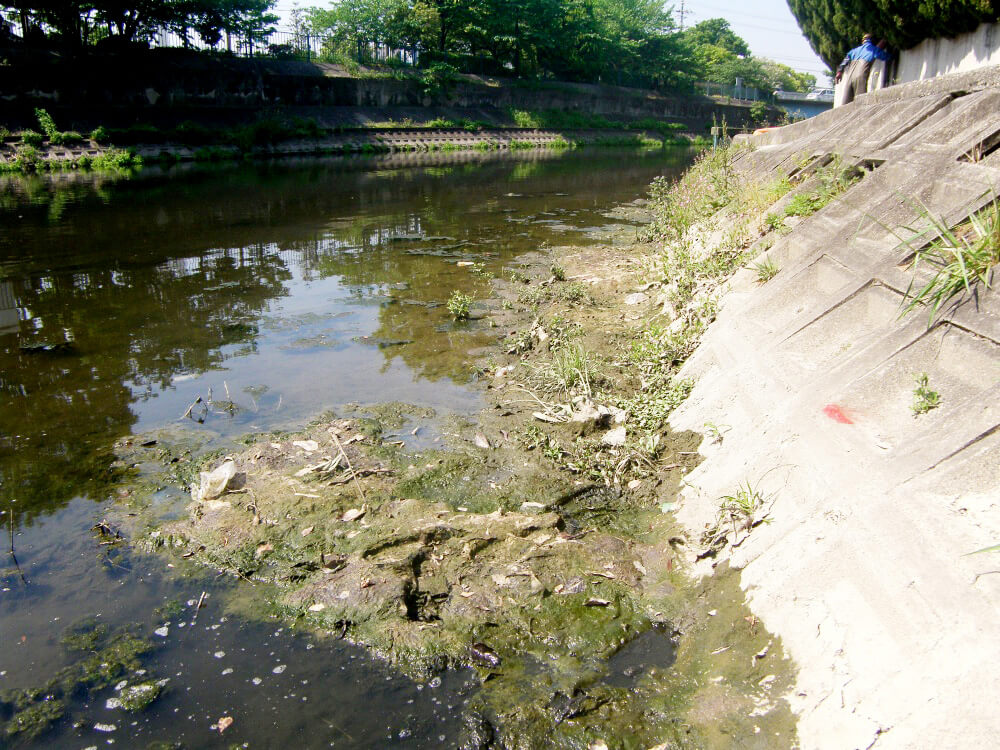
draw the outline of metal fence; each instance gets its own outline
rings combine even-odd
[[[732,85],[707,82],[697,82],[695,86],[697,91],[707,96],[720,96],[739,101],[755,101],[769,102],[773,101],[773,94],[739,83]]]

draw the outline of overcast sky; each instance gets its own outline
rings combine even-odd
[[[813,52],[800,30],[785,0],[684,0],[686,25],[692,25],[709,18],[722,17],[728,20],[735,31],[746,40],[755,56],[772,58],[797,70],[811,73],[816,76],[818,85],[824,86],[828,83],[825,77],[826,66]],[[278,26],[288,28],[288,14],[295,5],[294,0],[277,0],[276,9],[282,18]],[[328,7],[333,4],[330,0],[300,0],[299,7],[317,6]],[[681,0],[666,0],[666,7],[673,6],[677,20],[682,4]]]

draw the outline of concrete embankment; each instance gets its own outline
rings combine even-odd
[[[485,128],[478,130],[467,130],[460,128],[359,128],[339,131],[316,138],[295,138],[246,149],[226,143],[213,146],[198,146],[174,142],[156,143],[142,143],[129,147],[130,151],[145,160],[166,159],[180,161],[198,161],[241,157],[245,154],[259,158],[326,155],[458,151],[487,151],[559,148],[589,145],[639,146],[660,144],[665,136],[655,132],[611,130],[559,130],[528,128]],[[96,158],[108,151],[110,147],[87,141],[74,144],[49,145],[39,153],[39,158],[70,163],[83,157]],[[14,160],[18,154],[17,144],[0,142],[0,160]],[[696,134],[683,132],[670,137],[681,144],[694,140]]]
[[[899,241],[934,216],[953,227],[995,199],[1000,183],[1000,68],[877,91],[844,108],[754,138],[736,168],[762,177],[807,175],[836,154],[871,173],[835,201],[777,240],[767,254],[781,273],[759,286],[748,268],[734,276],[715,323],[681,373],[698,380],[691,397],[670,419],[675,430],[718,428],[723,442],[704,441],[705,461],[687,477],[680,519],[699,533],[718,513],[719,498],[748,483],[770,503],[770,518],[724,555],[740,570],[751,608],[777,633],[801,671],[790,701],[799,716],[803,748],[988,747],[1000,732],[1000,673],[1000,553],[969,554],[1000,541],[1000,297],[982,284],[942,310],[930,327],[924,307],[903,316],[907,290],[924,286],[936,270],[930,265],[909,268],[913,251]],[[940,407],[914,417],[915,378],[921,375],[940,396]]]
[[[280,113],[314,119],[324,127],[355,127],[387,121],[419,123],[436,118],[456,119],[467,118],[496,125],[511,125],[509,110],[557,110],[626,121],[652,118],[682,123],[694,132],[706,134],[714,119],[734,127],[750,127],[755,121],[748,103],[728,103],[708,97],[615,86],[551,81],[518,81],[463,75],[443,86],[427,87],[421,71],[358,70],[354,75],[337,65],[310,62],[216,57],[180,50],[161,49],[128,54],[93,55],[82,60],[63,59],[25,50],[7,50],[7,65],[0,68],[0,96],[5,108],[0,123],[11,129],[35,126],[34,108],[45,107],[62,127],[85,132],[100,125],[123,127],[139,122],[169,127],[188,120],[211,125],[242,125],[262,115]]]

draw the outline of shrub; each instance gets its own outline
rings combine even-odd
[[[447,302],[447,308],[455,320],[467,320],[470,314],[472,299],[469,295],[466,295],[455,289]]]
[[[20,135],[21,141],[24,145],[35,148],[41,147],[44,140],[44,137],[39,133],[30,129],[21,132]]]
[[[90,140],[102,144],[110,141],[110,134],[107,128],[103,126],[99,126],[92,130],[89,135]]]

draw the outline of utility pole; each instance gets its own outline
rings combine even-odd
[[[680,31],[684,32],[685,26],[685,19],[689,12],[686,9],[686,4],[685,0],[681,0],[680,5],[680,10],[678,11],[678,15],[680,23]]]

